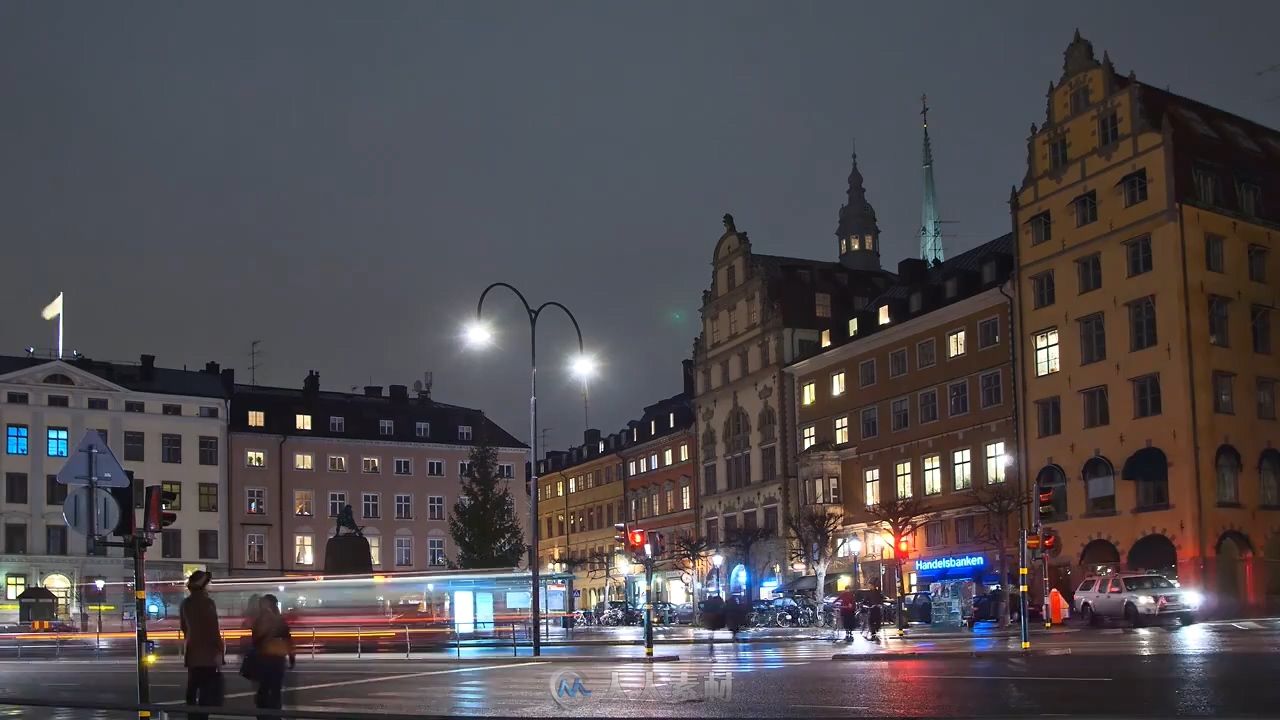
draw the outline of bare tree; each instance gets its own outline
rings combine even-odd
[[[692,591],[693,622],[696,626],[698,619],[698,599],[696,589],[699,576],[699,569],[703,562],[713,551],[713,546],[706,539],[679,533],[675,538],[670,550],[670,554],[686,585]]]
[[[1009,548],[1016,545],[1016,539],[1011,537],[1010,518],[1027,504],[1028,500],[1014,483],[1003,482],[973,488],[974,500],[986,510],[986,525],[977,532],[977,539],[997,553],[1000,590],[996,598],[996,611],[999,626],[1003,628],[1009,625],[1008,598],[1008,575]]]
[[[758,584],[754,579],[758,577],[757,570],[763,570],[770,558],[759,560],[753,554],[753,550],[759,545],[774,539],[774,529],[758,527],[756,528],[737,528],[725,531],[725,545],[733,549],[737,558],[748,568],[750,574],[747,590],[747,597],[749,601],[755,599],[754,587]]]
[[[789,521],[789,529],[791,536],[796,542],[796,547],[792,552],[792,558],[805,564],[806,568],[812,568],[815,574],[816,586],[815,598],[820,604],[825,594],[825,583],[827,571],[835,556],[835,544],[836,538],[843,524],[843,514],[830,512],[824,509],[802,508],[796,517]]]
[[[903,597],[906,593],[905,578],[903,571],[903,554],[900,550],[904,540],[913,537],[918,530],[934,518],[932,514],[926,514],[924,501],[919,496],[887,500],[867,507],[866,511],[874,522],[889,532],[892,538],[898,586],[897,601],[898,628],[905,628],[905,615],[903,611]]]
[[[589,577],[593,579],[605,579],[605,602],[609,600],[613,584],[615,580],[620,584],[625,583],[625,576],[618,570],[613,553],[606,551],[593,551],[588,554],[585,568]]]

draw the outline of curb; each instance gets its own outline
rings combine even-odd
[[[832,661],[882,661],[960,658],[977,658],[1022,657],[1030,655],[1049,656],[1072,654],[1070,648],[1045,649],[973,651],[925,651],[862,653],[842,653],[832,655]]]

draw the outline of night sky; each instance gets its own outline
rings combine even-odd
[[[52,346],[54,331],[38,312],[60,289],[67,293],[67,345],[97,359],[134,360],[145,351],[169,367],[218,360],[246,381],[250,341],[263,340],[258,383],[298,386],[313,368],[327,389],[412,382],[431,369],[438,400],[484,408],[517,437],[526,437],[528,332],[513,297],[493,296],[492,315],[505,332],[499,353],[465,353],[457,335],[486,283],[510,280],[536,301],[558,299],[574,310],[605,368],[591,392],[591,423],[609,432],[680,388],[680,360],[689,356],[722,213],[732,212],[759,252],[836,259],[834,232],[853,141],[883,233],[885,267],[917,251],[921,190],[919,96],[927,91],[946,250],[952,254],[1009,231],[1008,192],[1024,175],[1028,126],[1043,122],[1046,87],[1061,75],[1062,53],[1077,26],[1121,71],[1275,127],[1280,125],[1280,73],[1273,32],[1280,23],[1280,3],[1126,2],[1079,3],[699,2],[261,2],[0,2],[0,228],[5,260],[0,292],[0,353]],[[567,322],[552,316],[540,332],[542,423],[553,447],[581,441],[582,400],[564,371],[571,335]]]

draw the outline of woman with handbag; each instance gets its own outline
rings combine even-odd
[[[282,709],[282,694],[287,658],[289,668],[294,668],[296,661],[295,649],[288,624],[279,611],[278,598],[269,594],[262,597],[260,610],[252,628],[252,648],[246,662],[248,672],[246,676],[258,683],[254,706],[261,709]]]

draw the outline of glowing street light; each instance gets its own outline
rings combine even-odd
[[[478,349],[489,346],[493,340],[493,333],[491,327],[486,323],[476,320],[464,327],[463,332],[463,338],[466,344],[470,347]]]
[[[573,357],[570,362],[570,371],[576,378],[584,382],[590,379],[595,375],[597,368],[597,362],[593,356],[586,354],[580,354]]]

